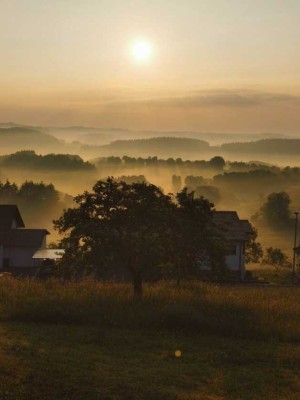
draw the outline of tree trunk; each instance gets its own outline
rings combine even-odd
[[[134,298],[138,300],[142,298],[143,290],[142,283],[142,279],[140,275],[140,274],[135,273],[133,277],[133,284],[134,294]]]
[[[142,277],[138,269],[134,267],[131,263],[127,263],[126,268],[127,266],[127,269],[130,273],[132,277],[133,289],[134,298],[137,300],[141,299],[143,294],[143,289],[142,284],[143,282]]]
[[[181,276],[179,267],[177,267],[176,269],[176,273],[177,277],[176,275],[177,286],[180,287],[181,281]]]

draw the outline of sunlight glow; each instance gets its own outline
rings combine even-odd
[[[133,45],[132,52],[132,53],[134,57],[137,61],[145,61],[151,58],[152,53],[152,49],[151,45],[147,42],[143,41],[139,41]]]

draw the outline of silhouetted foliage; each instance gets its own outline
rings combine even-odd
[[[219,157],[216,157],[216,162],[207,161],[203,160],[195,160],[195,161],[170,158],[166,159],[159,159],[157,156],[144,158],[140,157],[137,158],[133,157],[125,156],[121,157],[102,157],[95,160],[95,164],[101,169],[109,166],[129,168],[139,168],[143,167],[150,168],[157,168],[157,167],[165,169],[172,171],[172,170],[177,169],[180,173],[185,174],[185,170],[187,169],[192,172],[199,173],[203,171],[219,171],[223,168],[219,168],[220,164],[218,164]],[[225,165],[225,161],[221,158],[224,162]]]
[[[50,169],[59,170],[86,170],[90,171],[96,169],[93,165],[88,162],[83,161],[83,159],[77,155],[59,154],[38,155],[33,151],[30,150],[26,151],[20,151],[10,155],[0,157],[0,164],[4,167],[28,169],[35,169],[46,170]]]
[[[236,183],[243,184],[243,183],[248,185],[250,181],[263,183],[268,182],[273,179],[276,179],[277,175],[269,170],[263,170],[259,169],[257,170],[253,170],[246,172],[226,172],[223,174],[216,175],[213,179],[215,183],[221,184],[226,183]]]
[[[118,165],[122,164],[122,161],[120,157],[116,157],[112,156],[107,158],[106,157],[105,161],[107,164]]]
[[[173,193],[177,193],[181,191],[182,187],[182,180],[181,176],[176,175],[172,175],[172,189]]]
[[[218,156],[214,156],[216,157],[211,158],[209,162],[210,164],[213,169],[223,171],[223,170],[225,166],[225,161],[222,157]]]
[[[36,183],[29,181],[24,182],[21,186],[17,186],[15,183],[11,183],[8,181],[4,182],[6,183],[0,182],[0,198],[1,203],[18,201],[32,203],[46,204],[48,205],[59,200],[59,196],[57,192],[52,184]]]
[[[202,176],[187,176],[185,179],[184,184],[185,182],[185,186],[191,190],[195,190],[198,187],[205,184],[206,181],[205,180]]]
[[[178,283],[182,277],[193,276],[197,276],[201,265],[210,268],[215,277],[223,275],[226,270],[225,263],[225,259],[227,240],[224,236],[224,232],[214,225],[213,221],[214,207],[213,203],[203,197],[196,198],[194,190],[190,193],[186,187],[176,195],[177,203],[177,212],[172,219],[173,233],[170,249],[172,267],[172,271],[175,275]]]
[[[217,187],[214,186],[204,185],[202,186],[198,186],[195,190],[195,196],[198,197],[202,197],[207,198],[207,199],[215,204],[219,202],[221,200],[221,196],[220,191]]]
[[[30,226],[34,222],[40,225],[41,221],[47,218],[54,218],[70,200],[66,198],[66,203],[61,202],[59,193],[52,184],[46,184],[42,182],[38,183],[35,183],[31,181],[27,181],[19,186],[14,183],[7,181],[4,183],[0,181],[0,204],[15,204],[19,207],[22,215]]]
[[[281,171],[279,167],[271,165],[264,163],[252,162],[230,161],[232,162],[227,162],[228,170],[228,172],[248,172],[254,170],[268,170],[272,172],[276,172],[277,173]]]
[[[142,139],[122,140],[118,140],[114,141],[107,145],[101,146],[104,150],[112,152],[117,155],[120,152],[130,154],[148,155],[153,154],[157,155],[165,154],[167,148],[167,152],[172,156],[183,152],[187,153],[191,152],[195,153],[196,151],[201,152],[207,151],[210,147],[208,142],[202,140],[196,139],[185,138],[177,137],[153,137],[155,138]]]
[[[221,145],[220,149],[226,152],[241,154],[239,153],[265,154],[299,154],[300,150],[300,139],[286,139],[282,138],[280,139],[264,139],[256,141],[240,143],[226,143]]]
[[[246,242],[245,253],[245,262],[248,263],[257,263],[257,264],[261,262],[263,257],[263,250],[260,242],[257,242],[257,235],[258,235],[257,231],[258,230],[253,227],[252,228],[252,232],[249,236],[249,240]]]
[[[291,216],[291,212],[289,207],[291,202],[289,195],[285,192],[281,192],[277,193],[272,193],[267,197],[267,201],[263,205],[258,213],[253,218],[257,220],[262,220],[268,223],[268,225],[274,228],[279,229],[291,227],[292,221]]]
[[[142,281],[147,280],[155,280],[165,276],[186,276],[196,273],[198,262],[205,256],[212,267],[219,268],[224,267],[224,254],[222,250],[222,240],[216,240],[216,236],[221,237],[212,226],[213,206],[210,202],[204,199],[195,199],[193,193],[188,193],[185,188],[177,197],[177,203],[173,202],[170,196],[166,195],[156,186],[144,182],[128,184],[109,178],[105,181],[98,181],[91,192],[86,192],[74,198],[78,207],[67,209],[59,220],[55,221],[55,228],[63,235],[62,244],[66,251],[62,264],[67,274],[83,274],[87,272],[101,275],[106,270],[116,270],[121,264],[131,276],[136,296],[142,296]]]
[[[287,255],[282,252],[279,248],[275,248],[271,247],[266,249],[266,253],[264,258],[263,258],[262,264],[267,264],[272,266],[277,270],[280,268],[291,268],[291,264],[288,259]]]
[[[116,181],[119,182],[124,182],[128,184],[139,183],[147,182],[147,180],[144,175],[138,175],[127,176],[123,175],[121,176],[116,178]]]

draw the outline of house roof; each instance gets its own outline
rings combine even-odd
[[[15,220],[18,228],[19,227],[21,228],[25,227],[24,223],[17,206],[15,205],[0,205],[0,244],[4,242],[7,238],[8,234],[12,227],[12,223],[14,219]]]
[[[9,233],[7,238],[4,244],[8,247],[29,247],[40,248],[45,236],[50,233],[45,229],[12,229]]]
[[[240,220],[240,222],[241,222],[244,229],[248,234],[251,234],[253,231],[253,229],[251,225],[248,220]]]
[[[249,235],[252,231],[252,228],[248,220],[240,220],[236,211],[215,211],[213,218],[214,223],[219,227],[225,232],[228,239],[246,241]]]
[[[16,219],[17,227],[25,227],[25,225],[22,218],[18,208],[17,205],[0,205],[0,226],[3,223],[7,222],[11,222]]]
[[[32,258],[35,259],[53,259],[53,260],[62,258],[65,252],[65,250],[63,249],[38,249],[34,254]]]

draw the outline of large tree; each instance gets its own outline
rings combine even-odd
[[[170,226],[172,234],[169,238],[170,244],[170,249],[169,254],[171,267],[171,273],[178,281],[183,277],[191,277],[199,276],[200,267],[204,265],[210,268],[215,276],[224,273],[225,267],[225,257],[227,242],[222,231],[213,223],[214,205],[210,201],[203,197],[195,197],[195,191],[190,192],[185,187],[181,192],[176,195],[176,206]]]
[[[220,156],[216,156],[212,158],[211,158],[209,162],[210,166],[214,169],[219,171],[223,171],[224,168],[226,164],[224,159]]]
[[[184,189],[179,195],[175,203],[170,196],[164,194],[158,187],[144,182],[128,184],[110,178],[105,181],[98,181],[91,192],[85,192],[74,199],[78,207],[67,209],[58,221],[54,222],[56,228],[63,236],[62,245],[67,249],[61,265],[71,273],[83,273],[87,271],[92,271],[97,274],[105,269],[114,269],[118,265],[122,265],[129,273],[132,279],[135,296],[142,296],[142,280],[157,279],[170,272],[178,277],[179,269],[190,272],[196,269],[198,260],[205,255],[213,267],[223,265],[223,254],[220,241],[216,240],[215,229],[212,223],[213,205],[204,199],[194,199],[193,193],[189,193]]]
[[[268,196],[266,201],[261,208],[260,213],[262,219],[266,221],[269,225],[276,229],[286,228],[290,227],[292,223],[290,207],[291,200],[289,196],[286,192],[280,192],[278,193],[272,193]]]

